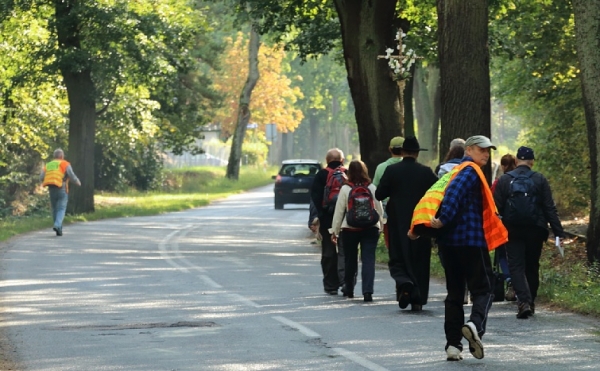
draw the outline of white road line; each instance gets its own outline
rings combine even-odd
[[[197,226],[186,226],[183,231],[178,237],[171,245],[171,250],[175,255],[175,257],[189,267],[198,271],[201,273],[205,273],[206,272],[204,268],[195,265],[182,255],[179,249],[179,240],[186,237],[188,233],[199,227]]]
[[[206,284],[214,288],[222,288],[222,286],[207,276],[203,275],[199,275],[198,277],[203,280]]]
[[[361,357],[343,348],[332,348],[333,351],[346,358],[372,371],[389,371],[389,370],[364,358]]]
[[[273,316],[275,317],[271,317],[276,320],[297,330],[306,336],[311,337],[320,338],[321,336],[317,333],[302,325],[286,318],[281,316]]]
[[[256,308],[260,308],[262,306],[245,297],[239,294],[230,294],[230,296],[236,300],[243,302],[248,305]]]
[[[180,265],[173,261],[173,260],[169,255],[167,248],[171,239],[178,233],[181,231],[179,230],[175,230],[168,235],[160,242],[158,247],[161,255],[166,261],[167,263],[176,268],[186,273],[188,272],[188,269]]]

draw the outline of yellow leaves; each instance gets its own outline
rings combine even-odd
[[[283,73],[285,53],[281,46],[270,46],[262,44],[259,50],[259,69],[260,77],[256,86],[253,91],[250,104],[251,114],[251,122],[258,124],[258,130],[265,132],[266,123],[275,123],[279,131],[283,132],[294,131],[303,118],[302,112],[294,107],[294,103],[303,96],[299,88],[291,88],[292,80]],[[224,39],[227,47],[222,60],[222,71],[214,78],[215,88],[226,96],[226,104],[218,111],[215,121],[220,122],[224,135],[233,133],[237,117],[239,95],[247,78],[248,72],[248,40],[241,32],[235,39],[229,38]]]

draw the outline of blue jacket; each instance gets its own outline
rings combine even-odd
[[[437,243],[443,246],[465,246],[487,248],[483,227],[483,199],[481,186],[481,182],[477,173],[471,166],[467,166],[457,174],[449,184],[446,191],[442,204],[438,213],[438,219],[444,224],[440,230],[437,239]],[[473,161],[471,157],[465,156],[461,162],[468,161]]]

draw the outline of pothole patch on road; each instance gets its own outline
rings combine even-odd
[[[221,326],[216,323],[211,321],[182,321],[174,323],[168,323],[164,322],[152,323],[123,324],[117,325],[81,325],[65,326],[49,327],[45,330],[60,331],[73,331],[80,330],[103,331],[133,330],[148,329],[171,328],[180,328],[217,327]]]

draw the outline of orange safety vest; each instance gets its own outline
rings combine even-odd
[[[54,160],[46,164],[45,169],[45,174],[43,182],[43,186],[47,186],[51,185],[59,187],[62,187],[64,178],[66,173],[66,170],[70,163],[64,160]]]
[[[476,171],[482,184],[483,208],[483,229],[486,242],[490,251],[504,244],[508,241],[508,232],[499,217],[498,212],[492,194],[485,177],[479,166],[470,161],[466,161],[455,167],[441,178],[428,190],[415,207],[411,224],[411,232],[414,232],[415,225],[422,225],[431,229],[431,220],[436,214],[442,203],[447,187],[457,174],[467,166],[473,167]]]

